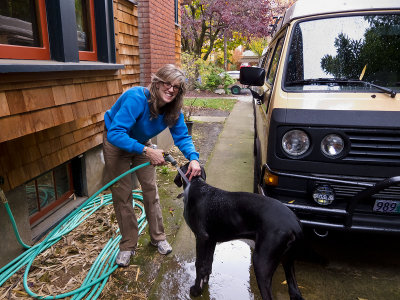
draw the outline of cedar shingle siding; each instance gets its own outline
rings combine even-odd
[[[95,0],[95,17],[100,16],[104,19],[96,21],[97,44],[98,62],[78,62],[74,47],[75,40],[68,44],[68,38],[75,38],[75,28],[70,28],[65,31],[57,28],[58,16],[53,10],[61,9],[61,15],[65,12],[63,24],[69,26],[74,13],[71,9],[62,9],[75,4],[61,0],[52,0],[47,2],[47,19],[53,24],[52,31],[57,40],[63,39],[64,44],[50,43],[50,50],[62,62],[5,60],[0,58],[0,179],[4,179],[4,184],[0,186],[5,192],[22,238],[28,244],[40,234],[35,226],[52,211],[53,206],[49,205],[42,211],[30,216],[27,187],[27,183],[60,166],[67,162],[75,185],[72,192],[91,195],[104,184],[101,179],[102,171],[101,151],[102,135],[104,127],[104,114],[115,102],[122,92],[133,86],[148,84],[151,72],[166,63],[180,64],[180,30],[174,21],[174,0],[159,1],[149,0],[133,1],[123,0]],[[0,233],[4,245],[0,250],[0,267],[15,258],[22,250],[15,237],[6,210],[0,207]],[[70,190],[54,207],[69,200]],[[140,37],[140,30],[146,33]]]
[[[85,152],[101,143],[101,135],[103,128],[103,114],[116,101],[122,90],[120,76],[109,71],[89,71],[85,72],[65,72],[61,74],[41,74],[39,79],[34,74],[30,80],[29,75],[23,76],[24,81],[20,81],[20,75],[0,75],[0,97],[1,101],[0,136],[0,175],[5,178],[4,191],[12,189],[49,170]]]
[[[6,182],[2,187],[4,191],[11,190],[39,175],[101,144],[104,112],[112,106],[122,92],[133,86],[149,83],[150,74],[166,63],[180,63],[180,29],[174,23],[174,0],[161,1],[141,0],[138,5],[126,0],[113,0],[116,58],[116,63],[125,65],[123,70],[43,72],[35,73],[0,73],[0,174]]]

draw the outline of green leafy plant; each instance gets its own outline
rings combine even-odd
[[[225,72],[222,76],[222,82],[223,88],[225,92],[225,94],[229,94],[230,93],[229,86],[235,83],[235,81],[229,74]]]
[[[185,73],[187,80],[187,84],[188,90],[200,89],[201,90],[208,90],[213,92],[221,86],[225,91],[225,93],[229,93],[229,86],[235,82],[228,74],[222,75],[224,71],[223,69],[217,66],[214,62],[206,61],[198,58],[192,54],[183,52],[182,55],[182,68]]]
[[[206,90],[214,91],[215,90],[222,84],[222,79],[218,72],[218,71],[222,69],[217,68],[216,69],[212,69],[210,73],[205,77],[205,84],[204,86]]]
[[[168,175],[170,172],[170,170],[168,166],[161,166],[160,169],[160,173],[164,175]]]
[[[187,81],[187,86],[188,90],[193,90],[200,87],[201,84],[200,79],[200,73],[201,65],[205,63],[203,60],[197,57],[193,54],[185,52],[184,51],[181,55],[182,70],[184,71]]]

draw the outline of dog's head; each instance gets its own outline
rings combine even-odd
[[[185,189],[186,187],[186,183],[183,179],[179,172],[178,173],[174,179],[174,183],[179,187],[182,187],[182,184]],[[182,174],[186,174],[186,173],[188,169],[189,163],[186,163],[186,164],[180,167],[180,170],[184,173]],[[204,180],[206,180],[206,174],[204,169],[201,165],[201,175],[196,177],[200,177]]]

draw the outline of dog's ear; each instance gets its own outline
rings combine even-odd
[[[183,184],[181,175],[179,173],[179,171],[174,180],[174,182],[178,187],[182,187]]]
[[[201,166],[200,165],[201,169],[201,177],[205,182],[206,180],[206,174],[205,169]]]

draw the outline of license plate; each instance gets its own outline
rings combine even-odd
[[[382,200],[378,200],[380,199],[376,200],[373,209],[373,211],[377,212],[390,213],[400,213],[400,201]]]

